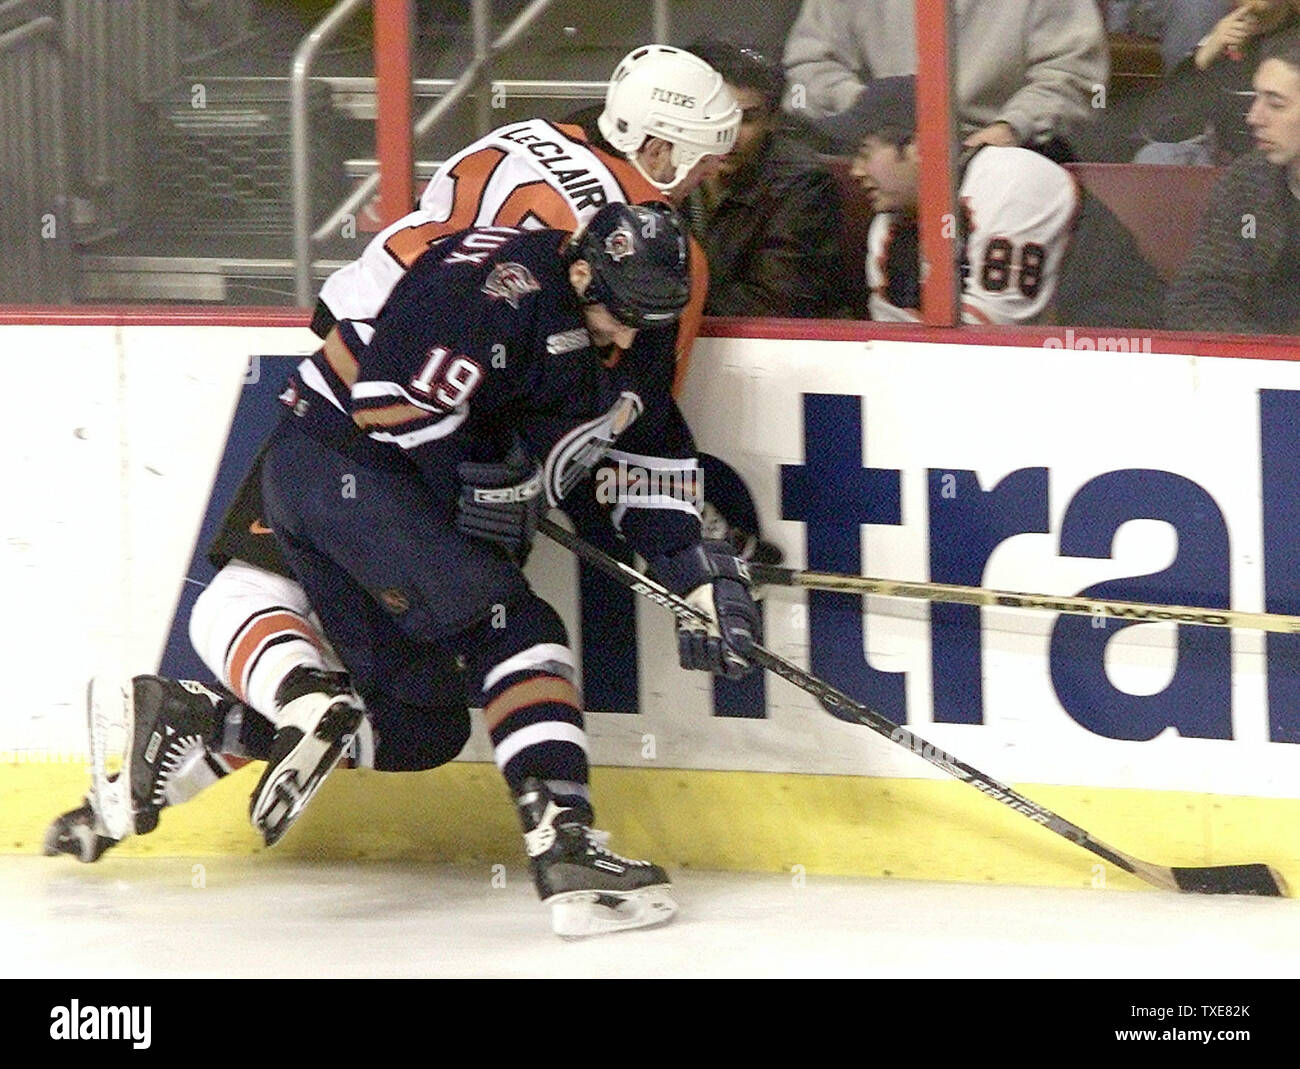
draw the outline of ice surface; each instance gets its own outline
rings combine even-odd
[[[567,943],[553,935],[521,863],[505,872],[490,866],[408,865],[362,861],[344,864],[270,858],[114,859],[111,854],[92,866],[67,858],[0,856],[0,976],[37,977],[761,977],[1294,977],[1300,973],[1300,903],[1287,900],[913,882],[875,879],[682,871],[673,874],[681,911],[668,926]]]

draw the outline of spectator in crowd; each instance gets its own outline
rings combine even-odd
[[[785,79],[781,67],[755,51],[722,41],[706,41],[689,49],[720,73],[743,111],[734,149],[722,159],[717,176],[707,179],[692,195],[686,211],[706,253],[710,277],[705,313],[712,315],[807,317],[830,317],[842,308],[846,280],[839,238],[841,227],[838,193],[833,179],[813,150],[797,138],[780,111]]]
[[[1254,98],[1246,119],[1257,147],[1233,163],[1216,186],[1190,256],[1171,287],[1165,316],[1170,326],[1183,329],[1239,333],[1300,333],[1300,29],[1294,29],[1269,41],[1253,78]]]
[[[1093,100],[1109,76],[1108,50],[1099,8],[1094,0],[956,0],[955,11],[957,113],[965,145],[1052,145],[1063,146],[1095,119]],[[818,119],[848,110],[871,80],[917,72],[913,0],[805,0],[787,41],[784,60],[790,86],[786,107]]]
[[[1159,0],[1158,6],[1164,9],[1165,13],[1158,36],[1160,41],[1163,66],[1166,72],[1172,71],[1185,57],[1196,49],[1203,38],[1228,11],[1233,0]]]
[[[1233,0],[1103,0],[1106,11],[1108,32],[1154,39],[1159,42],[1163,68],[1167,72],[1172,71],[1182,60],[1196,49],[1202,40],[1231,7]]]
[[[1254,139],[1245,118],[1251,102],[1251,82],[1268,42],[1294,22],[1295,11],[1300,9],[1300,0],[1237,0],[1235,8],[1221,18],[1169,75],[1164,85],[1145,104],[1139,132],[1149,142],[1136,154],[1135,163],[1227,164],[1250,150]]]
[[[958,264],[961,272],[961,316],[963,323],[1021,325],[1056,321],[1081,326],[1158,327],[1163,290],[1153,268],[1142,258],[1131,235],[1100,202],[1083,191],[1064,168],[1039,153],[1016,146],[981,146],[967,151],[961,162]],[[871,316],[875,320],[910,322],[919,321],[920,285],[918,224],[920,159],[916,137],[914,77],[878,78],[849,111],[824,119],[821,126],[842,151],[855,153],[851,169],[876,211],[869,232],[866,274]]]

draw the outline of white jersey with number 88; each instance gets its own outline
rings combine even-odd
[[[961,299],[961,320],[968,324],[1027,324],[1039,321],[1052,302],[1081,198],[1075,180],[1064,168],[1034,151],[1015,147],[987,147],[974,154],[965,171],[959,190],[959,206],[964,218],[965,277]],[[918,260],[898,238],[904,222],[895,212],[877,214],[870,227],[866,271],[872,318],[879,321],[920,322],[919,308],[897,303],[902,293],[914,293]]]

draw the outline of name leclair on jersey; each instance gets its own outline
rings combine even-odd
[[[329,276],[319,295],[335,319],[361,320],[376,316],[411,262],[434,241],[467,225],[485,226],[504,221],[503,209],[520,197],[506,224],[532,229],[554,226],[571,230],[609,203],[649,197],[653,191],[648,185],[625,188],[600,153],[581,139],[540,118],[511,123],[489,133],[447,160],[422,193],[418,210],[389,225],[368,244],[361,257]],[[400,257],[391,252],[389,243],[408,230],[422,238]],[[541,217],[536,216],[528,200],[547,205]],[[633,170],[628,180],[640,178]]]
[[[526,147],[547,170],[551,171],[566,193],[574,199],[575,207],[580,210],[588,208],[598,209],[608,203],[606,192],[600,179],[589,169],[580,165],[558,140],[545,139],[538,131],[538,122],[534,120],[501,131],[498,137]]]

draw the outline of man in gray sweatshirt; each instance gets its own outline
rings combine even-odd
[[[1056,137],[1067,142],[1099,114],[1109,74],[1109,54],[1096,0],[954,0],[955,18],[957,111],[961,135],[967,145],[1037,145]],[[790,86],[786,106],[816,119],[847,110],[868,82],[876,78],[917,73],[913,0],[806,0],[787,40],[784,61]]]

